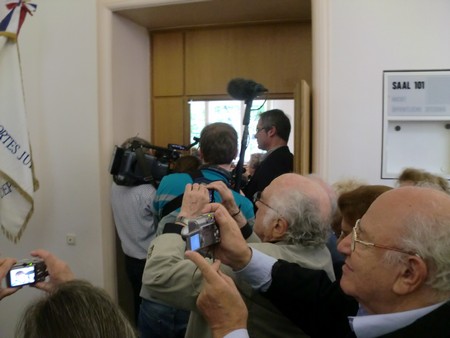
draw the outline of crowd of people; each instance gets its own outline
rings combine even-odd
[[[287,145],[291,128],[289,120],[281,110],[275,109],[261,114],[255,133],[259,148],[266,152],[252,156],[245,187],[238,189],[232,186],[232,163],[238,152],[238,136],[233,127],[225,123],[211,123],[201,131],[198,155],[181,156],[172,173],[163,178],[157,187],[150,184],[124,185],[113,181],[111,201],[115,223],[125,257],[127,275],[133,287],[136,322],[131,323],[105,292],[85,281],[77,280],[67,264],[45,250],[35,250],[30,255],[44,259],[49,277],[33,286],[46,291],[46,296],[29,305],[18,325],[17,336],[22,337],[196,337],[243,337],[359,337],[450,337],[450,326],[446,320],[450,314],[450,188],[446,179],[419,169],[407,168],[400,174],[396,186],[372,185],[357,179],[346,179],[330,185],[315,175],[293,174],[293,156]],[[198,216],[212,215],[220,236],[220,242],[197,251],[186,251],[186,241],[190,233],[199,230]],[[0,278],[4,279],[16,260],[3,257],[0,261]],[[18,288],[0,288],[0,299],[15,293]],[[126,142],[146,142],[132,138]]]

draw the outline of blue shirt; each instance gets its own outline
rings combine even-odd
[[[157,217],[160,221],[162,217],[162,210],[166,204],[178,196],[184,193],[186,184],[193,182],[192,177],[186,173],[175,173],[166,176],[162,179],[157,190],[153,206]],[[254,224],[254,211],[252,202],[244,196],[233,190],[232,192],[237,205],[241,210],[242,213],[251,226]],[[228,184],[229,176],[225,173],[223,169],[210,168],[206,168],[201,170],[203,177],[210,181],[221,181]],[[220,203],[222,200],[218,192],[214,192],[214,198],[216,202]],[[180,208],[178,208],[170,214],[175,217],[179,212]]]

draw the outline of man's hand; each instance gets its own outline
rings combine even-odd
[[[0,283],[1,283],[8,273],[13,265],[16,263],[16,259],[10,258],[0,258]],[[0,300],[7,296],[8,296],[14,293],[21,288],[2,288],[0,284]]]
[[[74,275],[67,263],[61,260],[49,252],[45,250],[40,249],[31,252],[31,255],[43,259],[46,265],[49,276],[49,281],[39,282],[35,284],[36,288],[44,290],[48,292],[52,291],[55,287],[57,285],[74,279]]]
[[[212,331],[214,337],[222,337],[231,332],[238,329],[246,328],[248,313],[246,306],[237,289],[233,281],[230,277],[223,274],[219,269],[221,261],[217,260],[211,265],[197,252],[187,251],[185,255],[198,266],[203,276],[203,284],[202,289],[197,299],[197,306],[207,321]]]
[[[238,224],[240,228],[247,224],[247,220],[240,210],[240,207],[237,205],[233,195],[232,190],[228,188],[224,182],[220,181],[214,181],[207,185],[208,188],[213,189],[219,193],[222,199],[221,204],[225,207],[235,220]]]
[[[243,237],[239,227],[237,224],[227,211],[221,204],[215,203],[210,203],[202,212],[214,212],[217,225],[220,231],[220,235],[221,239],[220,243],[215,246],[214,253],[215,257],[219,258],[223,263],[233,268],[233,270],[239,270],[245,267],[249,262],[252,255],[252,251]]]
[[[190,218],[194,218],[198,216],[202,213],[202,209],[209,203],[209,192],[205,185],[194,183],[196,184],[187,184],[185,188],[181,208],[179,215],[185,217]]]

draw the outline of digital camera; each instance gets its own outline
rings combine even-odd
[[[29,259],[25,259],[18,262],[14,265],[8,273],[6,277],[6,282],[7,286],[12,288],[19,287],[26,285],[34,284],[41,281],[44,281],[46,276],[48,275],[44,261],[38,258],[33,258]]]
[[[207,248],[211,246],[220,242],[220,233],[215,221],[214,213],[207,213],[196,218],[188,220],[188,225],[183,229],[182,234],[186,241],[186,249],[200,252],[200,253],[204,254],[203,249]]]

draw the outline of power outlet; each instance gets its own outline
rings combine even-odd
[[[74,234],[67,234],[66,237],[66,243],[69,245],[76,245],[76,235]]]

